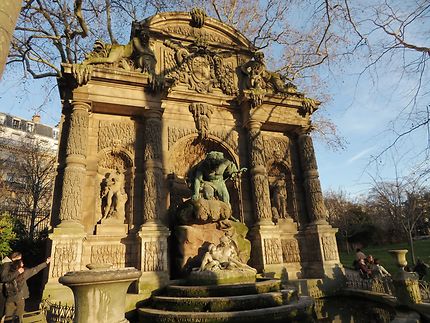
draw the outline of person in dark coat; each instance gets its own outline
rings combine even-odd
[[[414,268],[413,271],[417,273],[419,277],[419,280],[422,280],[427,274],[427,270],[428,272],[429,265],[425,264],[420,258],[419,260],[418,258],[417,263]]]
[[[13,252],[10,256],[11,257],[6,257],[2,260],[0,274],[0,283],[1,281],[0,288],[1,286],[0,293],[0,318],[1,322],[3,322],[5,311],[6,298],[4,284],[6,281],[10,280],[9,273],[11,265],[13,260],[19,260],[22,258],[21,253],[17,252]],[[24,269],[21,269],[20,272],[24,272]]]
[[[50,261],[50,257],[44,262],[33,268],[24,268],[24,264],[21,258],[17,259],[12,256],[12,263],[8,266],[8,270],[3,269],[1,279],[5,282],[6,301],[5,312],[6,320],[11,319],[15,316],[18,316],[20,322],[22,322],[25,305],[25,299],[29,298],[29,291],[27,281],[29,278],[35,275],[43,269],[46,268]]]

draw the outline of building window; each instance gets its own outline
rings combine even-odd
[[[12,122],[12,127],[16,129],[19,129],[20,127],[20,120],[18,119],[13,119]]]
[[[54,139],[58,139],[59,133],[58,129],[53,129],[53,137]]]
[[[31,132],[30,133],[34,132],[34,124],[32,123],[27,123],[27,132]]]

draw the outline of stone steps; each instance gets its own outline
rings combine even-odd
[[[207,323],[230,322],[234,323],[281,322],[303,322],[312,321],[313,298],[307,297],[298,297],[296,289],[281,289],[281,282],[277,280],[266,280],[253,283],[223,285],[201,286],[173,285],[166,287],[164,295],[153,296],[149,305],[138,309],[140,323],[170,323],[174,322]]]
[[[215,312],[238,311],[256,308],[264,308],[285,305],[298,300],[297,292],[293,289],[289,289],[276,292],[265,293],[250,295],[231,296],[221,297],[181,297],[159,296],[154,296],[152,300],[152,307],[156,309],[175,311],[198,312]]]
[[[256,283],[234,284],[218,285],[198,286],[176,285],[171,285],[167,287],[166,292],[168,296],[177,297],[213,297],[234,296],[266,293],[279,291],[281,288],[281,282],[277,280],[264,280]]]
[[[149,322],[154,323],[170,323],[174,322],[189,323],[219,323],[223,322],[234,323],[250,323],[265,322],[269,323],[282,322],[313,322],[312,315],[312,310],[313,300],[309,297],[300,297],[300,299],[290,304],[266,308],[254,309],[250,309],[243,311],[217,312],[188,312],[170,311],[148,308],[139,308],[139,321],[143,323]]]

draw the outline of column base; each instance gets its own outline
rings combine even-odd
[[[337,278],[343,276],[343,267],[340,262],[335,233],[339,230],[333,227],[324,220],[319,220],[307,226],[304,231],[301,232],[301,237],[300,237],[303,253],[303,265],[304,273],[306,278]]]
[[[82,268],[81,264],[83,251],[83,243],[86,236],[83,226],[79,223],[72,221],[64,221],[57,227],[53,231],[49,236],[51,251],[50,249],[51,261],[49,267],[48,280],[43,293],[44,297],[50,295],[50,299],[57,299],[63,302],[67,301],[69,304],[73,299],[73,295],[69,289],[58,282],[58,278],[68,272],[81,270]]]
[[[155,290],[165,286],[169,281],[168,248],[168,244],[167,240],[170,234],[170,231],[158,221],[148,221],[142,225],[138,235],[141,240],[141,253],[140,268],[142,275],[138,283],[138,292],[143,294],[150,293]]]

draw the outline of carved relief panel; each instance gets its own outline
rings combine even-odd
[[[338,254],[336,238],[333,236],[322,236],[321,239],[324,255],[324,259],[325,261],[338,260]]]
[[[282,263],[282,259],[281,258],[282,252],[281,243],[280,239],[272,238],[268,239],[264,239],[264,247],[265,263],[268,264],[278,264]]]
[[[125,267],[125,249],[126,251],[125,245],[118,244],[106,245],[95,245],[91,246],[91,255],[90,259],[91,263],[100,264],[111,264],[115,268],[121,268]]]
[[[167,269],[164,266],[164,257],[167,250],[165,243],[158,241],[144,241],[144,248],[143,256],[144,258],[142,262],[142,271],[146,272],[151,271],[163,271]]]
[[[52,261],[51,265],[52,267],[51,274],[51,278],[57,278],[63,275],[67,272],[73,271],[80,270],[78,263],[77,265],[78,256],[78,252],[79,244],[77,243],[70,242],[64,243],[56,244],[52,253]]]
[[[300,262],[300,255],[298,243],[296,239],[283,239],[281,240],[282,248],[283,262],[286,263]]]
[[[108,148],[116,149],[123,148],[129,152],[134,153],[134,146],[136,138],[136,127],[135,123],[131,122],[121,122],[99,121],[98,146],[98,151]]]

